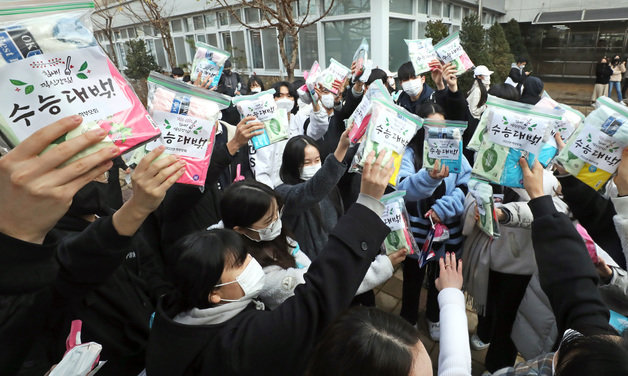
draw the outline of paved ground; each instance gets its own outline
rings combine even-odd
[[[402,276],[402,272],[399,267],[390,280],[375,290],[375,298],[377,307],[385,311],[398,315],[401,307]],[[421,294],[421,300],[419,310],[419,330],[421,334],[421,340],[431,357],[434,370],[436,371],[438,362],[439,346],[438,342],[431,341],[425,319],[425,308],[427,292],[424,288]],[[472,376],[479,376],[485,371],[484,360],[486,354],[486,350],[480,351],[472,351]],[[467,306],[467,317],[469,332],[470,335],[475,332],[477,325],[477,315]]]

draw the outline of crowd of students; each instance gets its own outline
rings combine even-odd
[[[290,139],[256,150],[248,145],[251,138],[261,133],[262,124],[253,117],[240,118],[234,108],[224,109],[204,188],[175,184],[186,164],[174,156],[161,157],[163,146],[146,155],[131,174],[132,197],[123,203],[117,173],[121,164],[117,147],[106,148],[66,165],[72,156],[105,138],[105,131],[90,131],[41,154],[48,145],[83,122],[79,116],[67,117],[39,130],[0,159],[0,374],[43,375],[62,359],[72,320],[82,319],[82,340],[102,344],[102,375],[313,375],[431,375],[434,368],[417,330],[421,286],[427,285],[426,316],[430,338],[439,342],[438,375],[471,375],[471,349],[487,348],[486,369],[494,375],[628,375],[628,340],[609,325],[609,309],[628,314],[628,202],[628,156],[602,195],[557,167],[553,170],[521,160],[525,190],[495,186],[505,197],[497,212],[503,235],[494,241],[480,235],[475,224],[478,219],[475,201],[467,191],[474,154],[465,149],[461,171],[453,174],[444,164],[429,171],[423,168],[424,130],[417,131],[403,154],[396,189],[404,190],[411,231],[420,248],[433,222],[448,227],[445,256],[421,268],[416,255],[403,249],[390,255],[381,254],[381,246],[390,229],[380,219],[384,208],[380,200],[393,173],[392,160],[384,164],[385,153],[369,155],[362,174],[348,171],[358,146],[351,146],[345,123],[374,81],[381,80],[400,106],[424,119],[468,121],[465,146],[486,107],[488,95],[535,105],[543,91],[543,82],[524,70],[526,61],[522,58],[512,66],[509,83],[491,84],[491,71],[484,66],[475,67],[473,88],[467,93],[459,91],[455,66],[436,64],[429,75],[435,87],[430,87],[409,61],[399,67],[396,82],[391,73],[374,68],[366,81],[343,82],[337,95],[320,86],[315,97],[297,91],[304,81],[274,83],[276,103],[289,112]],[[386,282],[399,264],[404,273],[400,317],[376,309],[373,288]],[[254,76],[243,86],[235,72],[228,72],[219,89],[230,95],[264,91],[264,83]],[[478,331],[469,338],[463,284],[473,284],[479,317]],[[576,224],[587,231],[598,246],[599,263],[593,264]],[[515,364],[518,352],[525,355],[526,362]],[[463,266],[463,259],[481,260]]]

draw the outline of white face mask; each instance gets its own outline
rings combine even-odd
[[[250,89],[250,92],[253,93],[257,93],[261,92],[261,87],[254,87]]]
[[[239,299],[221,299],[221,301],[228,302],[233,302],[250,300],[258,296],[264,287],[265,279],[265,274],[261,266],[255,258],[251,258],[249,263],[241,274],[237,276],[234,281],[224,283],[216,285],[215,287],[219,287],[235,283],[237,282],[241,287],[244,292],[244,296]]]
[[[278,108],[286,110],[288,112],[289,112],[293,109],[294,105],[294,101],[291,99],[282,98],[282,99],[277,100],[276,103]]]
[[[396,84],[395,81],[396,80],[392,77],[389,77],[387,80],[388,86],[394,89]]]
[[[250,228],[248,229],[258,233],[260,239],[255,239],[250,237],[248,238],[256,242],[267,241],[271,241],[278,237],[282,230],[281,212],[279,213],[277,219],[271,223],[268,227],[261,229],[254,229]],[[246,234],[244,235],[249,237]]]
[[[335,100],[333,94],[327,93],[328,94],[323,94],[321,97],[321,102],[324,108],[325,107],[327,109],[333,109]]]
[[[491,81],[490,79],[490,75],[489,77],[485,77],[481,79],[481,80],[483,84],[488,86],[488,84],[489,86]]]
[[[303,166],[301,170],[300,177],[302,180],[306,180],[306,181],[310,179],[319,171],[321,167],[321,163],[318,163],[313,165],[307,166]]]
[[[423,83],[422,83],[420,78],[410,80],[402,83],[402,88],[406,93],[412,97],[417,97],[421,94],[423,87]]]

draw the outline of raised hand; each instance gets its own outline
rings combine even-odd
[[[199,72],[193,84],[193,85],[201,88],[208,89],[211,84],[213,80],[211,76],[209,74],[204,81],[201,78],[201,72]]]
[[[235,155],[238,150],[243,146],[247,144],[250,139],[256,136],[263,134],[264,124],[257,120],[256,116],[247,116],[238,123],[236,127],[236,131],[234,136],[227,144],[228,151],[231,155]]]
[[[445,165],[440,166],[440,162],[441,161],[437,160],[435,161],[433,169],[429,171],[429,176],[434,179],[440,180],[445,178],[449,176],[449,167]]]
[[[405,260],[407,253],[407,248],[403,248],[399,250],[388,255],[389,258],[393,267],[397,266],[398,265],[403,261]]]
[[[455,253],[451,253],[447,252],[444,258],[439,259],[440,272],[438,277],[435,282],[436,287],[439,292],[446,288],[452,288],[461,289],[463,284],[462,264],[462,260],[456,261]]]
[[[375,152],[371,151],[368,156],[363,169],[360,192],[370,196],[378,200],[380,200],[383,195],[388,183],[394,172],[394,161],[389,152],[382,151],[376,159],[375,156]],[[387,163],[383,165],[383,161],[386,155],[389,155],[390,157]]]
[[[537,198],[545,195],[543,187],[543,168],[539,161],[535,159],[534,165],[532,169],[530,169],[526,159],[522,157],[520,160],[520,165],[523,172],[523,176],[524,186],[527,192],[531,199]]]
[[[78,153],[99,142],[105,138],[107,132],[103,129],[93,130],[60,144],[40,156],[39,154],[55,140],[79,126],[83,120],[80,116],[69,116],[49,125],[34,133],[6,155],[0,159],[0,232],[24,241],[41,244],[48,232],[67,211],[76,192],[85,185],[111,168],[113,164],[111,160],[120,153],[118,147],[108,147],[73,162],[63,167],[59,167],[65,162]]]
[[[139,228],[148,215],[156,209],[160,205],[164,198],[168,189],[182,176],[185,171],[185,162],[181,161],[177,156],[171,155],[158,159],[165,149],[162,145],[148,154],[140,161],[131,178],[132,182],[133,196],[113,215],[113,224],[119,235],[132,236]]]
[[[443,78],[447,84],[448,87],[450,91],[454,93],[458,91],[457,76],[456,77],[457,69],[453,64],[449,63],[450,64],[446,64],[443,68]]]

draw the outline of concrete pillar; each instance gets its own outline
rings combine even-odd
[[[389,0],[371,0],[371,30],[370,57],[373,61],[374,65],[382,69],[389,69]]]

